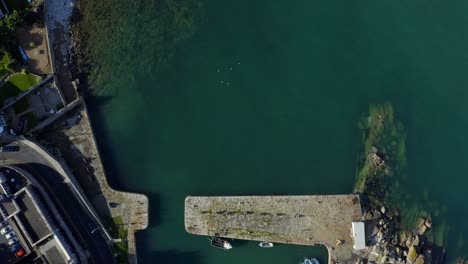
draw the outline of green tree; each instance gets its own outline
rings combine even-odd
[[[15,10],[12,12],[4,18],[5,19],[0,20],[0,27],[1,27],[10,31],[14,31],[18,25],[22,23],[23,21],[22,14],[16,10]]]
[[[7,52],[11,54],[15,54],[17,49],[16,45],[17,43],[15,31],[16,27],[23,22],[22,13],[15,10],[1,20],[0,21],[0,51]]]

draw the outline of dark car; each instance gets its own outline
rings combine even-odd
[[[18,146],[6,146],[4,147],[0,147],[0,152],[16,152],[20,150],[20,147]]]
[[[6,220],[4,220],[0,222],[0,228],[2,228],[8,225],[8,221]]]
[[[11,252],[13,253],[22,248],[22,245],[19,243],[17,243],[13,245],[10,249]]]

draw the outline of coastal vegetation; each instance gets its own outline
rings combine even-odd
[[[114,217],[108,220],[106,226],[112,237],[121,241],[115,242],[112,247],[116,262],[120,264],[128,263],[128,251],[127,232],[124,226],[123,221],[121,217]]]
[[[12,71],[10,67],[12,62],[11,55],[10,57],[9,53],[3,52],[4,53],[0,53],[0,79],[9,73],[13,72]]]
[[[0,21],[0,52],[9,54],[9,56],[15,56],[15,57],[19,56],[18,52],[16,36],[16,32],[15,31],[17,26],[24,22],[22,17],[23,13],[22,11],[15,10],[11,12]]]
[[[193,35],[196,30],[197,23],[203,12],[202,1],[196,0],[134,1],[124,1],[107,0],[103,1],[80,1],[74,15],[72,30],[74,50],[74,72],[89,73],[92,92],[96,93],[106,88],[110,80],[118,80],[124,76],[135,76],[132,78],[121,81],[123,83],[154,74],[153,69],[157,71],[163,69],[174,55],[176,48],[179,44]],[[145,14],[135,13],[144,6]],[[122,16],[132,20],[132,24],[127,22]]]
[[[21,57],[18,47],[17,33],[16,30],[25,20],[25,16],[30,8],[32,7],[27,0],[3,0],[8,7],[9,13],[0,20],[0,78],[9,72],[19,71],[21,67],[20,61]]]

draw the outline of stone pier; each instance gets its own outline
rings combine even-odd
[[[323,245],[329,250],[329,263],[339,262],[344,263],[354,263],[358,256],[353,247],[353,240],[351,232],[352,221],[361,221],[362,215],[359,195],[311,195],[309,196],[236,196],[214,197],[187,197],[185,201],[185,229],[191,234],[223,237],[228,238],[290,244],[307,245]]]

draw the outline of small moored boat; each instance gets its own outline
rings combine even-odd
[[[318,260],[315,258],[305,258],[303,262],[300,264],[320,264]]]
[[[270,242],[263,242],[259,243],[259,246],[263,248],[270,248],[274,246],[274,244]]]
[[[227,250],[232,249],[232,245],[227,241],[217,237],[214,237],[210,239],[210,244],[212,247],[219,248],[225,250]]]

